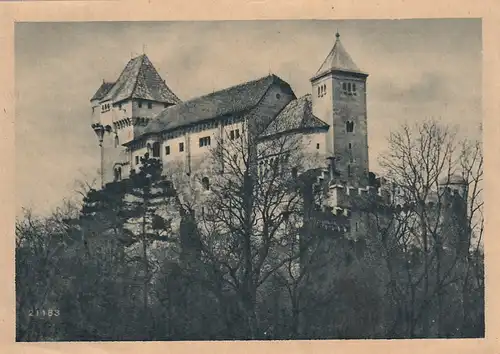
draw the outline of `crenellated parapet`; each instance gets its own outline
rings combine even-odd
[[[378,213],[400,213],[412,211],[422,207],[429,211],[435,211],[442,210],[461,200],[467,201],[463,198],[463,192],[456,188],[447,188],[445,186],[434,192],[427,195],[424,203],[409,202],[400,188],[382,178],[376,179],[374,185],[362,185],[340,180],[327,169],[324,169],[317,173],[316,181],[314,183],[314,190],[321,195],[321,204],[320,208],[327,211],[333,215],[338,215],[349,216],[353,213],[359,212]]]

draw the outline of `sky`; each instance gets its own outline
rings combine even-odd
[[[16,213],[27,207],[38,213],[48,213],[62,203],[63,199],[77,197],[78,182],[97,180],[100,156],[96,137],[91,128],[91,107],[89,101],[103,80],[114,81],[131,58],[145,52],[171,89],[184,100],[273,73],[289,83],[298,97],[311,92],[310,78],[318,69],[335,42],[335,31],[339,31],[342,43],[360,69],[368,73],[367,93],[370,169],[377,171],[377,159],[387,146],[386,140],[389,133],[405,122],[414,123],[430,118],[440,119],[443,123],[458,127],[461,135],[476,139],[481,139],[480,125],[482,120],[482,44],[480,19],[431,19],[427,20],[331,20],[184,22],[98,22],[16,23],[15,31],[16,149]]]

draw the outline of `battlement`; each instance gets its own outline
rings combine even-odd
[[[349,217],[352,212],[363,210],[367,211],[371,209],[383,210],[387,212],[393,212],[398,213],[413,210],[417,207],[415,202],[408,202],[401,192],[394,184],[390,183],[382,177],[375,180],[375,185],[357,185],[345,181],[341,181],[336,177],[331,178],[332,174],[328,169],[323,169],[319,174],[315,182],[315,191],[322,194],[322,202],[321,209],[335,215],[340,215]],[[428,195],[424,207],[430,210],[437,210],[437,208],[447,208],[459,198],[463,198],[463,193],[455,189],[447,188],[444,186],[437,191]]]

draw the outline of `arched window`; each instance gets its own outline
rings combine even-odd
[[[209,190],[210,188],[210,183],[208,177],[203,177],[202,179],[202,183],[204,190]]]
[[[352,133],[354,130],[354,122],[352,121],[347,121],[346,124],[346,132],[348,133]]]
[[[119,146],[119,140],[118,135],[115,135],[114,144],[115,148]]]
[[[114,171],[114,180],[116,181],[120,181],[121,179],[121,167],[116,167]]]
[[[160,157],[160,143],[158,142],[154,142],[152,148],[153,157],[156,158]]]

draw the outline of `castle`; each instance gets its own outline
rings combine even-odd
[[[102,184],[126,178],[141,165],[141,158],[146,153],[161,160],[165,169],[174,164],[180,166],[187,179],[194,174],[202,174],[203,188],[208,189],[214,166],[206,166],[207,154],[221,142],[239,139],[242,135],[256,145],[263,146],[275,137],[289,134],[298,137],[302,144],[301,150],[314,157],[309,159],[309,165],[294,173],[301,174],[314,170],[316,183],[326,184],[322,204],[332,215],[345,215],[345,222],[335,225],[337,230],[349,233],[352,239],[357,239],[366,233],[369,226],[365,214],[353,206],[365,196],[373,195],[385,203],[393,203],[398,196],[393,187],[381,178],[375,179],[369,169],[367,114],[367,74],[359,69],[340,41],[340,36],[337,32],[335,43],[316,73],[310,79],[311,93],[298,98],[288,83],[273,74],[183,102],[172,91],[145,54],[131,59],[115,82],[103,82],[91,99],[92,111],[92,127],[96,134],[101,148],[101,178]],[[463,198],[467,193],[464,181],[456,178],[443,181],[443,185]],[[258,158],[259,174],[281,158],[270,155]]]

